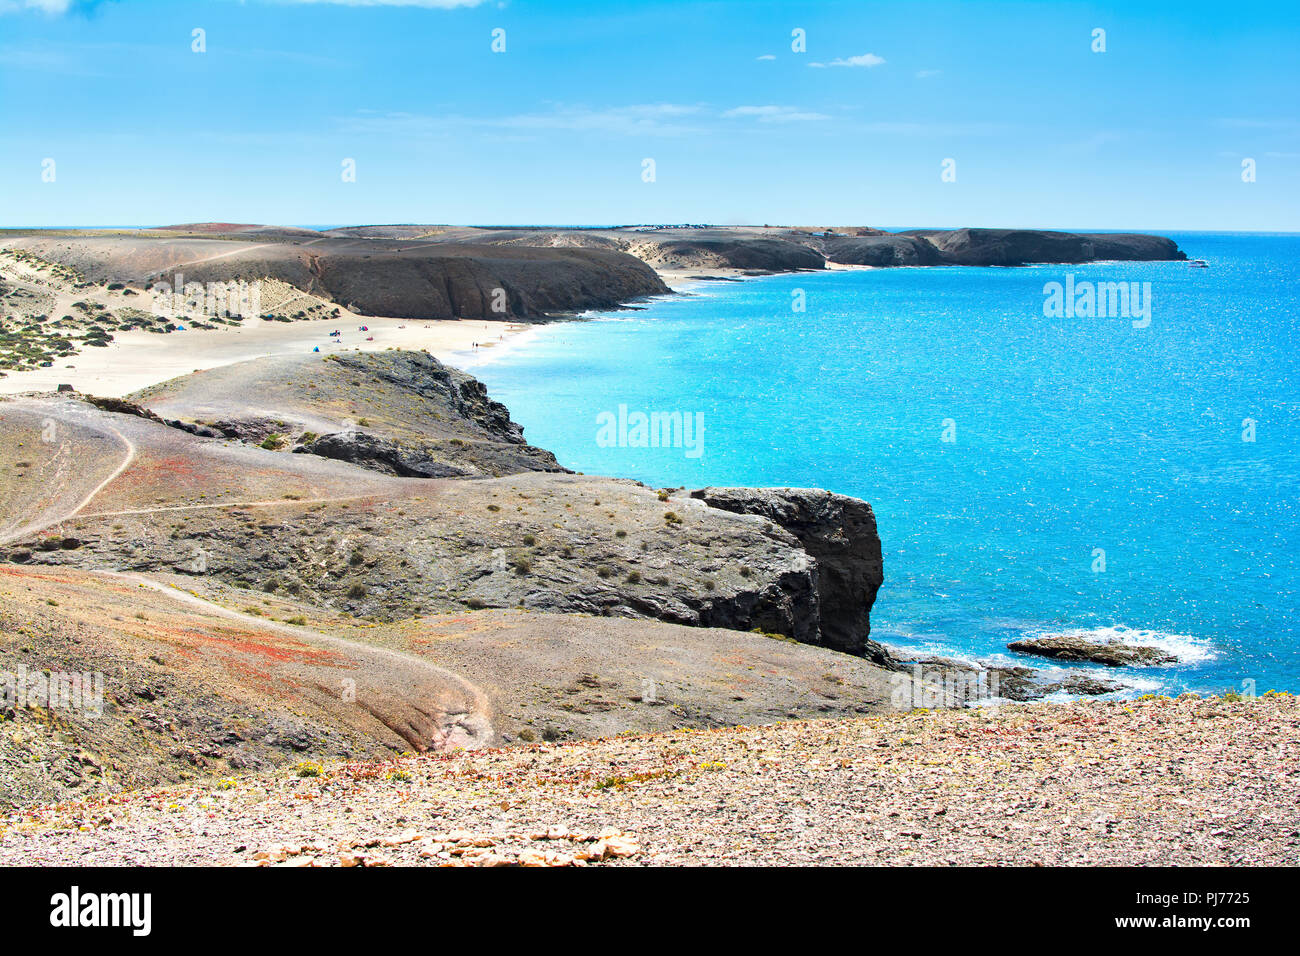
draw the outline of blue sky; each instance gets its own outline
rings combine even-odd
[[[747,2],[452,2],[448,0],[102,0],[0,0],[0,223],[8,226],[146,224],[212,220],[306,224],[404,222],[597,224],[647,222],[1010,226],[1300,231],[1300,3],[1219,3]],[[1256,182],[1242,182],[1242,159],[1255,160]],[[956,182],[942,182],[943,160],[955,159]],[[195,28],[205,30],[206,53],[191,51]],[[356,160],[356,182],[341,179],[343,160]],[[505,29],[505,53],[490,49],[496,28]],[[1106,52],[1092,51],[1095,28],[1105,29]],[[806,34],[806,53],[791,50],[796,27]],[[641,178],[645,158],[655,160],[655,182]],[[45,159],[54,159],[54,182],[41,181]]]

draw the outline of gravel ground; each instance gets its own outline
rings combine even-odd
[[[1290,864],[1300,863],[1300,706],[1294,696],[1269,694],[1257,699],[1183,698],[1004,706],[998,709],[942,711],[623,737],[561,745],[406,757],[393,762],[339,764],[302,777],[284,771],[192,787],[128,793],[24,811],[0,820],[0,864],[240,864],[267,865],[613,864]]]

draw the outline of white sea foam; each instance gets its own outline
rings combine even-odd
[[[1152,646],[1160,648],[1177,657],[1179,663],[1196,663],[1215,659],[1218,655],[1213,645],[1206,639],[1157,630],[1134,628],[1123,625],[1085,628],[1037,628],[1026,636],[1033,638],[1055,636],[1077,637],[1094,643],[1105,643],[1116,641],[1132,646]]]

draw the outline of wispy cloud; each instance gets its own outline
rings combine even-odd
[[[0,13],[11,13],[23,10],[35,10],[52,14],[65,14],[71,5],[70,0],[0,0]]]
[[[1100,130],[1082,139],[1063,143],[1060,147],[1063,151],[1081,153],[1094,153],[1099,151],[1104,147],[1111,144],[1124,141],[1126,137],[1118,131],[1108,130]]]
[[[693,120],[704,115],[704,108],[698,105],[659,103],[602,108],[559,104],[551,110],[494,117],[453,114],[427,115],[401,112],[383,113],[365,113],[342,120],[344,130],[357,133],[422,135],[454,129],[479,128],[518,132],[543,131],[595,132],[616,135],[679,135],[701,131]]]
[[[449,9],[461,7],[476,7],[485,0],[263,0],[263,2],[286,4],[325,4],[360,7],[412,7],[438,9]],[[87,12],[110,0],[0,0],[0,15],[28,11],[39,12],[55,16],[63,15],[72,12]]]
[[[774,123],[829,120],[831,117],[825,114],[801,110],[795,107],[774,105],[752,106],[738,106],[725,111],[721,114],[724,118],[754,118],[761,122]]]
[[[938,136],[949,137],[991,135],[1004,132],[1010,128],[1007,124],[990,122],[956,122],[879,121],[865,123],[855,128],[871,133],[893,136]]]
[[[181,46],[179,55],[177,46],[115,42],[63,44],[58,47],[0,47],[0,67],[12,70],[39,72],[49,75],[99,77],[119,75],[137,68],[138,63],[147,60],[164,63],[168,57],[189,56],[188,46]],[[322,67],[348,65],[336,59],[306,52],[249,47],[228,51],[225,55],[235,59],[259,61],[264,64],[273,61]]]
[[[57,16],[73,12],[88,12],[109,0],[0,0],[0,14],[16,13],[25,11],[43,13],[48,15]]]
[[[830,120],[830,115],[787,105],[744,105],[723,109],[701,104],[654,103],[598,108],[560,103],[548,110],[499,116],[473,116],[461,114],[422,114],[366,111],[338,120],[344,132],[361,135],[410,136],[432,135],[466,129],[491,130],[506,134],[523,134],[556,131],[604,134],[614,136],[677,136],[715,132],[724,121],[730,130],[743,128],[735,124],[746,122],[762,125]]]
[[[821,62],[810,62],[809,66],[815,68],[840,67],[861,68],[869,68],[881,65],[887,62],[884,58],[872,53],[867,53],[845,58],[838,58],[827,63]]]
[[[1300,128],[1300,120],[1293,118],[1222,118],[1216,121],[1218,125],[1229,128],[1240,129],[1256,129],[1285,131]]]
[[[943,70],[933,69],[925,69],[916,72],[916,77],[921,79],[930,78],[941,74]]]
[[[776,59],[775,55],[769,54],[765,54],[757,57],[756,56],[756,60],[761,61],[772,61]]]
[[[399,7],[412,7],[446,9],[461,7],[474,7],[480,5],[485,0],[269,0],[273,2],[299,4],[325,4],[345,6],[366,7],[384,6]]]
[[[956,122],[901,120],[858,121],[789,105],[745,105],[723,108],[702,104],[657,103],[601,108],[559,104],[547,110],[499,116],[478,116],[450,113],[417,114],[401,112],[364,111],[335,119],[340,131],[351,136],[406,137],[464,136],[468,131],[494,134],[511,139],[559,132],[628,137],[710,135],[728,135],[774,129],[782,124],[834,121],[836,132],[856,132],[890,139],[913,138],[949,138],[996,135],[1013,128],[1004,123],[971,121]]]
[[[563,106],[546,113],[521,114],[488,121],[489,125],[518,129],[594,131],[622,134],[643,134],[672,135],[690,131],[689,119],[703,112],[700,106],[664,103],[595,108]]]
[[[8,68],[20,70],[30,70],[53,73],[66,73],[76,62],[64,53],[50,50],[14,48],[0,49],[0,64]]]

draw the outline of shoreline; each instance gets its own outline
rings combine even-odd
[[[106,347],[83,345],[77,353],[55,361],[50,367],[21,370],[0,369],[0,396],[52,392],[61,384],[70,384],[79,393],[116,399],[179,376],[264,357],[311,354],[316,347],[322,355],[346,351],[423,350],[456,367],[468,369],[490,364],[498,355],[524,347],[532,335],[522,335],[544,326],[589,320],[592,316],[640,310],[643,303],[678,295],[693,295],[706,286],[802,273],[823,275],[840,272],[879,271],[883,266],[838,263],[827,260],[823,268],[758,270],[727,267],[652,267],[669,292],[629,300],[615,307],[532,319],[406,319],[358,314],[331,302],[341,313],[336,317],[285,322],[248,319],[241,325],[156,333],[138,329],[116,333]],[[106,294],[91,292],[84,297],[95,300],[108,298]],[[337,328],[344,334],[337,341],[327,334]],[[898,268],[932,268],[936,266],[894,266]],[[501,343],[509,346],[491,354]]]
[[[72,384],[78,393],[117,398],[182,375],[264,357],[310,355],[317,346],[321,356],[349,351],[424,350],[450,365],[476,355],[475,342],[485,352],[534,326],[518,321],[449,320],[415,320],[349,315],[337,318],[286,323],[253,319],[244,326],[153,333],[140,330],[119,333],[105,348],[87,347],[53,367],[7,373],[0,381],[0,395],[55,391],[59,384]],[[336,328],[343,332],[338,343],[328,334]],[[358,331],[358,325],[368,326],[368,331]]]
[[[322,356],[347,351],[375,352],[396,349],[428,352],[440,361],[465,370],[494,362],[499,356],[525,346],[540,327],[585,319],[588,314],[604,314],[605,310],[532,321],[517,319],[407,319],[357,314],[338,306],[340,316],[282,322],[250,318],[240,326],[224,325],[208,329],[190,328],[159,333],[139,329],[116,333],[106,347],[82,345],[78,353],[55,361],[48,369],[0,370],[0,396],[55,392],[64,383],[79,393],[115,399],[196,371],[205,371],[259,358],[309,355],[317,348]],[[681,294],[709,281],[741,281],[755,276],[736,269],[662,270],[655,270],[670,291],[650,299]],[[640,298],[611,311],[636,310]],[[328,334],[336,329],[343,333],[337,340]]]

